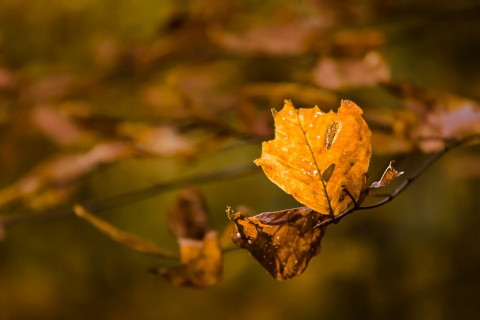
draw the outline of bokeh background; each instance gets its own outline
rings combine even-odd
[[[270,108],[280,109],[284,99],[292,99],[297,107],[319,106],[325,110],[338,107],[340,99],[351,99],[365,109],[367,123],[378,111],[402,109],[402,101],[377,84],[381,81],[400,81],[474,99],[480,99],[480,6],[477,1],[234,1],[1,0],[0,5],[0,147],[2,218],[23,214],[39,215],[79,201],[98,199],[188,177],[249,164],[260,155],[262,141],[270,138],[272,126]],[[356,213],[329,228],[322,242],[322,253],[312,260],[304,275],[281,283],[274,280],[243,249],[225,253],[224,279],[212,288],[200,290],[172,286],[160,276],[149,274],[147,268],[172,265],[167,261],[146,256],[121,246],[74,216],[20,222],[4,228],[0,245],[0,319],[423,319],[478,319],[480,278],[479,185],[478,147],[463,147],[447,154],[393,202],[376,209]],[[258,213],[294,207],[299,205],[264,176],[260,169],[249,170],[235,178],[194,185],[205,195],[213,225],[220,231],[228,224],[225,207],[244,205]],[[166,213],[179,189],[172,188],[141,201],[96,212],[119,228],[137,233],[166,248],[175,249],[177,244],[166,228]],[[370,174],[377,178],[392,158],[407,176],[429,157],[413,147],[376,153],[386,146],[374,145]],[[72,154],[84,154],[103,143],[108,145],[97,158],[67,158]],[[127,141],[137,147],[126,155],[115,141]],[[61,164],[49,162],[52,157],[62,160]]]

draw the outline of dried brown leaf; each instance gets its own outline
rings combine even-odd
[[[202,195],[198,190],[189,188],[182,190],[177,200],[172,206],[169,211],[169,227],[172,233],[176,236],[180,249],[180,265],[169,268],[162,268],[155,271],[162,275],[170,282],[175,285],[202,288],[216,284],[221,279],[223,271],[223,257],[219,237],[217,232],[211,229],[206,210],[206,205]]]
[[[170,211],[169,218],[169,225],[172,232],[176,235],[180,250],[180,262],[178,266],[168,268],[152,269],[151,271],[162,275],[170,282],[175,285],[202,288],[216,284],[222,278],[223,268],[223,255],[218,234],[216,231],[210,229],[202,197],[199,192],[191,189],[185,189]],[[75,214],[79,217],[84,219],[96,228],[109,236],[115,241],[136,251],[159,257],[170,258],[177,258],[175,254],[160,248],[148,241],[133,234],[122,231],[103,220],[89,213],[82,207],[78,205],[74,207]]]
[[[223,270],[223,256],[219,241],[218,235],[216,231],[208,231],[202,240],[183,238],[179,239],[181,262],[179,266],[168,268],[163,268],[157,271],[174,285],[198,288],[204,288],[216,284],[222,278]]]
[[[399,172],[394,168],[393,163],[395,161],[390,161],[390,162],[387,168],[384,172],[380,180],[378,181],[373,182],[370,188],[378,188],[386,186],[389,184],[396,178],[403,174],[405,172]]]
[[[207,232],[211,230],[210,223],[207,215],[205,199],[197,189],[190,188],[188,189],[183,189],[180,193],[175,203],[169,208],[168,217],[169,229],[176,238],[184,238],[202,240]]]
[[[240,213],[232,214],[228,211],[229,217],[235,224],[237,232],[232,238],[237,246],[247,249],[258,262],[277,280],[285,280],[303,273],[312,257],[316,256],[320,251],[320,242],[326,231],[326,227],[315,228],[317,222],[327,218],[327,217],[307,207],[302,207],[280,211],[267,212],[251,217],[247,217]]]

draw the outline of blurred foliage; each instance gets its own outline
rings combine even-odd
[[[223,280],[215,286],[201,291],[172,286],[162,278],[146,272],[149,267],[174,268],[172,261],[143,256],[115,243],[68,211],[76,203],[96,203],[88,207],[119,228],[136,233],[172,251],[178,245],[168,231],[167,213],[180,187],[193,183],[205,196],[212,229],[221,230],[227,225],[225,206],[246,205],[257,213],[299,206],[295,201],[258,173],[251,161],[260,155],[260,142],[271,138],[273,121],[269,109],[280,108],[287,97],[299,107],[319,106],[324,111],[337,106],[340,99],[351,99],[364,109],[366,120],[372,130],[373,156],[369,172],[380,175],[391,158],[407,176],[444,144],[421,139],[429,134],[446,140],[479,132],[479,42],[480,6],[474,1],[305,1],[120,1],[4,0],[0,2],[0,185],[1,222],[0,235],[0,319],[97,319],[216,318],[311,319],[320,317],[342,319],[477,319],[480,257],[477,213],[480,203],[478,146],[452,151],[389,205],[367,212],[357,213],[329,229],[319,256],[312,260],[305,274],[285,282],[276,282],[242,250],[226,252]],[[147,188],[137,199],[121,195]],[[108,206],[101,207],[102,199],[117,195]]]

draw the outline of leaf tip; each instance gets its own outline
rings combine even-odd
[[[78,204],[75,204],[73,207],[73,211],[77,217],[86,217],[88,214],[84,207]]]
[[[342,99],[341,102],[340,108],[344,107],[350,110],[354,110],[362,115],[363,111],[357,104],[350,100]]]
[[[292,100],[288,99],[285,99],[284,101],[284,105],[283,109],[286,110],[284,109],[289,109],[296,110],[293,104]]]

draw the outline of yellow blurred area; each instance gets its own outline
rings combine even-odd
[[[341,98],[355,101],[376,124],[381,123],[374,111],[382,108],[392,114],[401,109],[401,102],[385,92],[378,83],[394,79],[479,100],[480,6],[474,1],[358,1],[225,1],[1,0],[0,11],[0,216],[8,218],[25,212],[33,215],[89,200],[98,199],[249,163],[260,156],[262,141],[270,139],[273,132],[270,108],[280,109],[284,99],[292,99],[297,107],[337,108]],[[480,277],[479,186],[478,146],[460,148],[447,154],[391,203],[368,211],[359,211],[327,229],[320,255],[312,259],[305,273],[289,281],[277,282],[243,249],[225,252],[223,280],[214,286],[200,290],[173,286],[160,276],[147,273],[148,268],[173,266],[174,262],[142,255],[118,244],[73,215],[34,223],[19,223],[0,231],[0,319],[478,319]],[[213,226],[220,232],[227,224],[226,207],[247,206],[257,213],[300,206],[293,198],[278,188],[259,170],[233,179],[219,179],[196,185],[205,197]],[[167,213],[180,188],[171,188],[145,200],[94,212],[120,229],[135,233],[169,250],[179,249],[167,226]],[[406,172],[383,191],[389,193],[428,158],[406,142],[397,148],[385,146],[392,136],[378,136],[380,155],[373,149],[369,182],[379,178],[390,160],[395,160],[397,170]]]

